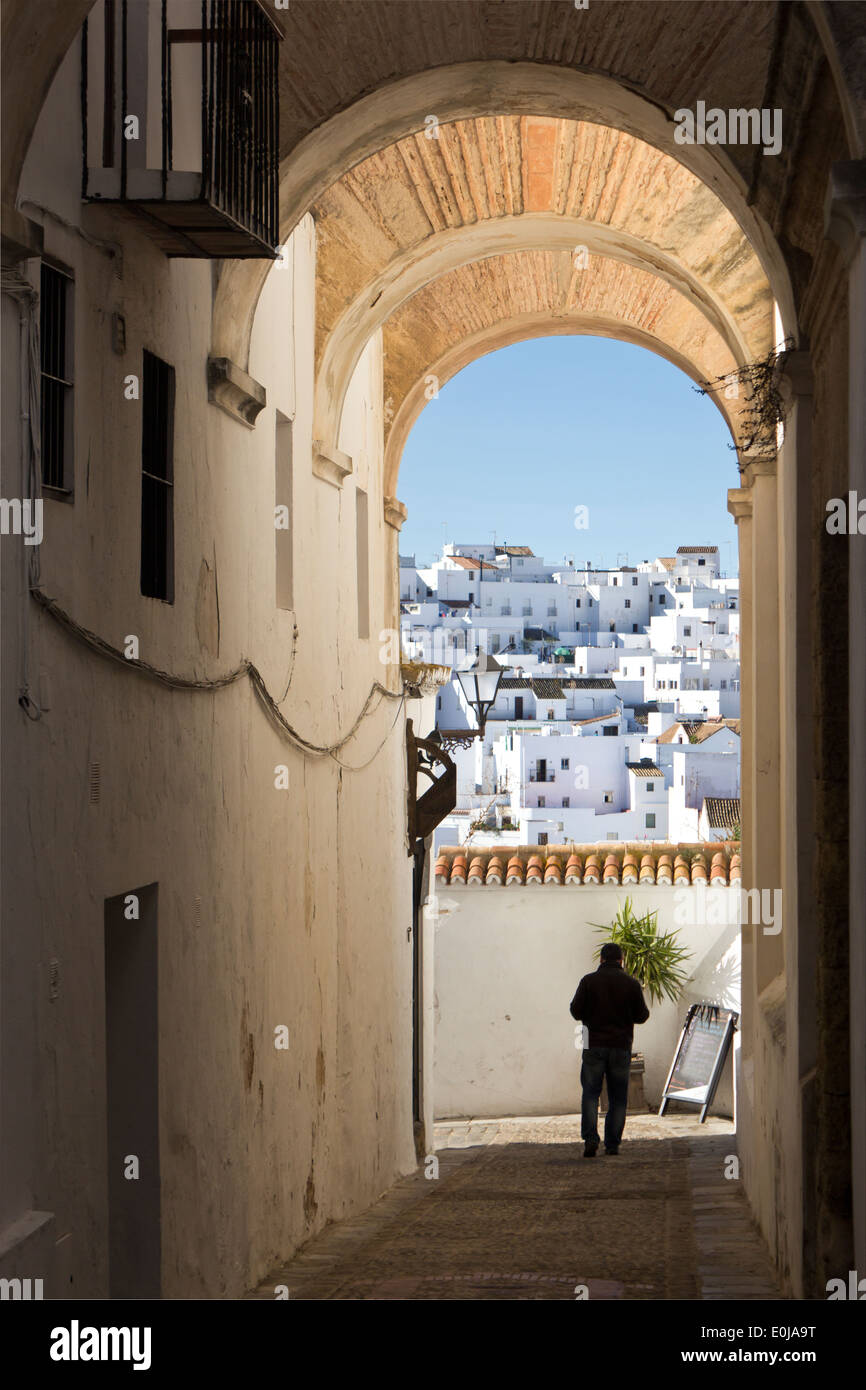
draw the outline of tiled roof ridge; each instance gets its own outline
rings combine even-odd
[[[737,717],[726,717],[714,716],[706,720],[695,721],[684,718],[678,719],[654,740],[658,743],[672,743],[678,728],[682,728],[686,734],[694,734],[700,743],[723,729],[728,729],[740,736],[741,732],[741,719]]]
[[[657,842],[604,842],[593,844],[474,846],[445,846],[437,853],[435,880],[439,885],[481,885],[584,884],[682,886],[704,884],[720,887],[735,886],[741,881],[740,841],[729,840],[716,842],[665,843]]]

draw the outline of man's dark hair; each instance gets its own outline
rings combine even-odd
[[[615,961],[620,963],[623,959],[623,952],[621,946],[616,943],[608,942],[602,946],[600,954],[601,963],[611,962]]]

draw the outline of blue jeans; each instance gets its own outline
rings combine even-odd
[[[582,1101],[582,1115],[581,1136],[585,1143],[598,1144],[598,1104],[604,1078],[607,1077],[608,1103],[604,1138],[606,1148],[620,1144],[625,1124],[628,1100],[631,1054],[630,1049],[606,1047],[584,1048],[581,1069]]]

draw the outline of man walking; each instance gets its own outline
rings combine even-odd
[[[582,1098],[582,1116],[581,1133],[584,1144],[584,1158],[594,1158],[599,1148],[598,1106],[603,1080],[607,1077],[608,1107],[605,1123],[605,1155],[617,1155],[625,1123],[627,1109],[633,1027],[650,1018],[639,981],[624,970],[622,948],[614,943],[607,943],[601,947],[599,969],[581,979],[570,1006],[572,1017],[586,1025],[589,1034],[588,1045],[583,1052],[581,1072]]]

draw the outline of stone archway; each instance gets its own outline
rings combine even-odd
[[[521,251],[581,253],[574,262],[607,257],[656,276],[699,310],[729,347],[735,367],[766,353],[771,345],[773,296],[756,254],[719,198],[679,163],[648,144],[622,132],[584,122],[514,115],[457,122],[398,142],[345,174],[314,206],[318,244],[316,326],[317,379],[315,435],[329,448],[336,446],[343,401],[354,368],[370,336],[426,285],[469,263]]]
[[[425,130],[425,118],[432,112],[440,125],[501,114],[534,116],[588,123],[621,131],[667,155],[713,192],[736,222],[762,266],[780,310],[785,332],[796,336],[793,299],[785,260],[768,227],[749,204],[747,183],[721,146],[677,145],[673,121],[657,106],[608,77],[530,63],[460,64],[405,79],[367,97],[306,138],[282,165],[280,201],[281,230],[284,239],[328,188],[356,165],[390,145]],[[213,316],[213,352],[246,367],[252,318],[269,266],[253,262],[223,267],[215,296]]]
[[[502,113],[590,122],[621,130],[671,156],[714,191],[757,256],[780,312],[783,331],[810,348],[785,364],[793,405],[780,458],[751,460],[731,504],[738,517],[751,598],[744,615],[750,648],[748,792],[765,839],[745,847],[746,860],[783,884],[796,926],[780,940],[746,942],[754,988],[751,1003],[754,1142],[749,1179],[753,1202],[793,1288],[821,1289],[821,1274],[848,1258],[845,1183],[852,1177],[840,1053],[848,1043],[847,959],[864,961],[859,865],[862,861],[864,795],[848,772],[862,761],[863,634],[855,598],[864,576],[861,556],[842,562],[822,531],[824,499],[863,482],[864,399],[863,100],[853,64],[864,29],[843,6],[713,5],[686,3],[591,6],[585,16],[566,0],[493,3],[442,0],[426,33],[420,8],[325,0],[291,8],[283,78],[283,234],[348,171],[387,146],[423,130],[429,115],[444,123]],[[90,4],[45,1],[37,12],[4,16],[5,58],[14,79],[4,84],[4,102],[21,108],[4,129],[4,205],[13,202],[24,152],[52,75]],[[674,147],[672,113],[711,91],[721,106],[783,105],[792,136],[789,157],[763,162],[742,148]],[[246,366],[250,327],[267,265],[222,266],[213,307],[212,351]],[[835,877],[824,873],[822,861],[833,855],[840,824],[849,824],[850,860]],[[854,1076],[860,1176],[865,1162],[862,1070]],[[852,983],[850,1008],[864,1055],[862,987]],[[7,242],[28,246],[25,220],[13,212],[4,229]],[[824,200],[830,192],[831,222],[842,251],[825,239]],[[839,683],[849,691],[849,723],[839,708]],[[408,278],[401,286],[413,298],[426,287]],[[646,238],[633,253],[651,259]],[[861,1255],[866,1224],[860,1204]]]

